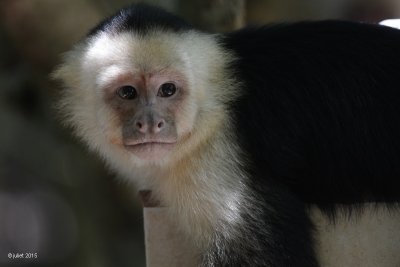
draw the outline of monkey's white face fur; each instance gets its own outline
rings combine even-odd
[[[60,108],[68,124],[72,125],[77,135],[85,141],[91,149],[99,152],[110,166],[124,176],[135,181],[139,188],[151,189],[162,205],[170,206],[173,219],[180,218],[181,226],[186,227],[193,239],[197,241],[212,236],[212,232],[224,230],[228,235],[238,234],[227,226],[240,223],[242,218],[238,208],[246,203],[245,180],[237,142],[230,126],[231,120],[224,105],[238,95],[238,86],[226,68],[233,57],[220,49],[214,36],[189,31],[181,34],[156,31],[141,36],[128,32],[113,35],[101,33],[78,45],[66,55],[64,63],[54,74],[55,78],[61,79],[66,87],[60,104]]]

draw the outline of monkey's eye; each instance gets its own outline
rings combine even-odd
[[[175,94],[175,93],[177,89],[175,85],[176,84],[170,83],[165,83],[160,86],[160,87],[157,95],[161,97],[169,97]]]
[[[130,100],[136,98],[137,94],[137,93],[136,89],[132,86],[126,85],[128,86],[123,86],[119,88],[117,92],[118,96],[119,96],[124,99]]]

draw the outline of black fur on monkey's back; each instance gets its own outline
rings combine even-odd
[[[368,201],[398,202],[400,198],[400,31],[387,27],[339,21],[324,21],[320,22],[304,22],[266,27],[245,29],[226,35],[223,46],[234,51],[238,58],[231,68],[243,83],[244,95],[232,104],[241,141],[253,162],[253,166],[266,182],[272,181],[286,188],[306,203],[315,203],[328,213],[333,214],[335,204],[352,204]]]

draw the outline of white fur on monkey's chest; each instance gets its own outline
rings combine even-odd
[[[333,224],[316,208],[312,208],[310,212],[312,220],[316,227],[315,239],[316,243],[316,250],[321,267],[327,267],[396,267],[400,266],[400,212],[394,209],[389,210],[382,205],[371,204],[367,204],[364,212],[359,214],[355,213],[350,219],[342,214],[338,215],[337,222]]]

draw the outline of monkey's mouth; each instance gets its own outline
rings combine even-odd
[[[140,158],[147,159],[156,159],[162,157],[174,147],[176,143],[176,141],[136,141],[132,142],[127,142],[124,146],[128,151],[134,154]]]

